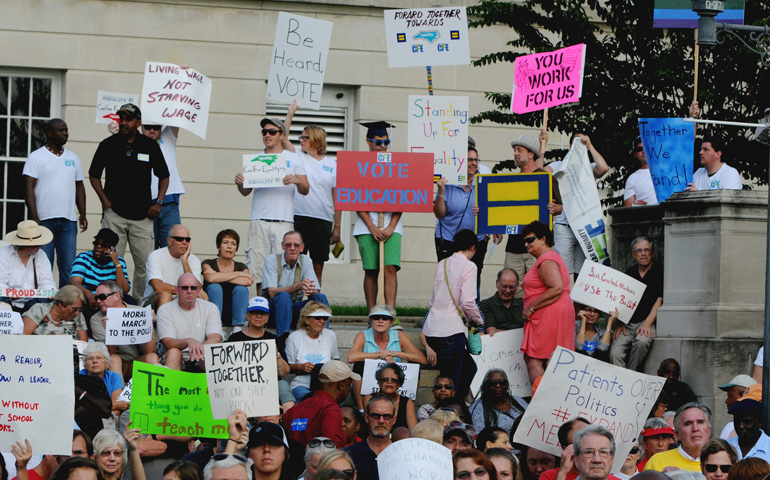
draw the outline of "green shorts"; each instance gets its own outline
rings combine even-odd
[[[363,270],[379,270],[379,244],[371,234],[363,234],[355,237],[358,244],[360,254],[362,261]],[[395,266],[398,271],[400,268],[401,244],[401,234],[394,233],[385,241],[384,254],[384,263],[386,266],[390,265]]]

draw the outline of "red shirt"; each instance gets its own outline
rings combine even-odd
[[[305,446],[314,438],[322,436],[333,440],[337,448],[343,448],[346,443],[346,437],[343,430],[341,409],[329,393],[319,389],[312,396],[297,404],[286,412],[283,417],[283,423],[287,428],[287,436],[301,443]]]
[[[553,468],[542,473],[538,480],[553,480],[555,479],[559,469],[557,468]],[[571,469],[566,476],[566,480],[575,480],[580,474],[573,469]],[[613,475],[608,475],[608,480],[620,480],[619,478]]]

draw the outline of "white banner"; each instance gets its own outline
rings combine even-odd
[[[140,345],[151,341],[153,332],[152,317],[152,308],[149,306],[143,309],[135,308],[107,308],[106,336],[105,343],[108,345]]]
[[[2,310],[0,313],[0,335],[22,335],[24,326],[20,313],[9,310]]]
[[[0,335],[0,412],[0,451],[10,452],[13,444],[17,441],[29,440],[36,454],[71,455],[74,411],[73,345],[71,336],[61,335],[33,335],[11,336]]]
[[[183,128],[202,138],[206,137],[212,87],[212,83],[210,79],[201,73],[191,68],[184,69],[177,65],[157,62],[146,62],[142,95],[142,124],[157,124]]]
[[[449,185],[467,185],[468,119],[468,97],[410,95],[408,107],[408,137],[409,151],[416,153],[432,153],[434,157],[434,180],[447,177]]]
[[[128,381],[128,382],[117,399],[116,401],[125,401],[130,403],[131,399],[132,387],[132,382],[133,378]]]
[[[140,102],[138,94],[129,94],[98,91],[96,106],[96,123],[107,124],[113,121],[117,122],[119,118],[116,112],[123,104],[130,103],[134,104],[138,106]]]
[[[646,285],[620,271],[586,260],[583,265],[571,293],[572,300],[595,308],[604,312],[612,313],[616,307],[619,313],[618,319],[625,323],[628,323],[637,307],[645,289]]]
[[[409,479],[432,480],[454,480],[453,467],[451,451],[444,446],[430,440],[418,438],[408,438],[393,443],[383,450],[376,458],[379,476],[379,480],[404,480]]]
[[[333,24],[327,21],[292,14],[285,12],[279,12],[270,66],[267,89],[267,99],[277,102],[291,104],[296,100],[301,108],[320,109],[322,92]]]
[[[380,391],[379,386],[375,378],[376,371],[388,363],[384,360],[372,359],[366,359],[364,362],[364,369],[362,377],[361,390],[361,395],[371,395]],[[415,400],[417,395],[420,365],[413,363],[396,363],[401,368],[405,375],[404,383],[398,391],[399,394]]]
[[[32,298],[53,298],[59,290],[57,289],[36,289],[14,288],[8,288],[4,289],[0,289],[0,297],[9,297]]]
[[[571,148],[559,168],[552,176],[557,179],[563,203],[563,208],[572,229],[581,246],[586,258],[594,262],[609,266],[610,262],[604,219],[595,178],[589,162],[587,149],[579,138],[575,138]]]
[[[243,409],[249,417],[273,415],[279,414],[278,376],[277,369],[277,351],[275,340],[260,340],[204,345],[205,352],[206,377],[209,390],[209,396],[214,419],[224,419],[236,409]]]
[[[481,335],[482,347],[481,355],[473,356],[476,363],[478,370],[471,384],[472,395],[477,396],[486,372],[493,368],[499,368],[504,370],[508,377],[510,388],[510,393],[515,396],[526,397],[531,395],[532,388],[521,348],[523,340],[523,328],[505,331],[499,331],[493,336]]]
[[[284,187],[283,180],[287,173],[287,162],[284,153],[276,154],[248,154],[242,156],[244,181],[243,184],[244,188]]]
[[[588,419],[590,423],[606,427],[613,433],[616,444],[613,471],[619,471],[632,447],[634,446],[650,411],[654,407],[665,382],[665,378],[652,376],[621,368],[557,346],[553,354],[540,384],[514,436],[514,441],[559,456],[562,450],[557,437],[558,428],[565,422],[579,416]]]
[[[468,36],[468,25],[465,7],[436,7],[431,8],[396,10],[384,10],[385,26],[388,55],[388,64],[389,68],[400,67],[451,65],[470,65],[470,56]]]

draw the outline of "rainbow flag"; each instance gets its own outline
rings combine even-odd
[[[692,2],[689,0],[655,0],[654,5],[653,28],[697,28],[699,16],[696,12],[692,11]],[[745,0],[725,0],[725,8],[723,12],[716,16],[716,21],[725,23],[740,24],[744,24],[744,12]]]

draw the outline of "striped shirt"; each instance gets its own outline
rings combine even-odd
[[[94,292],[99,283],[106,280],[117,280],[116,275],[116,268],[111,260],[102,265],[97,262],[93,255],[93,251],[86,251],[78,255],[73,263],[71,271],[71,276],[77,276],[83,278],[83,287]],[[127,268],[125,260],[119,256],[118,258],[123,270],[123,273],[130,286],[130,281],[127,274]]]

